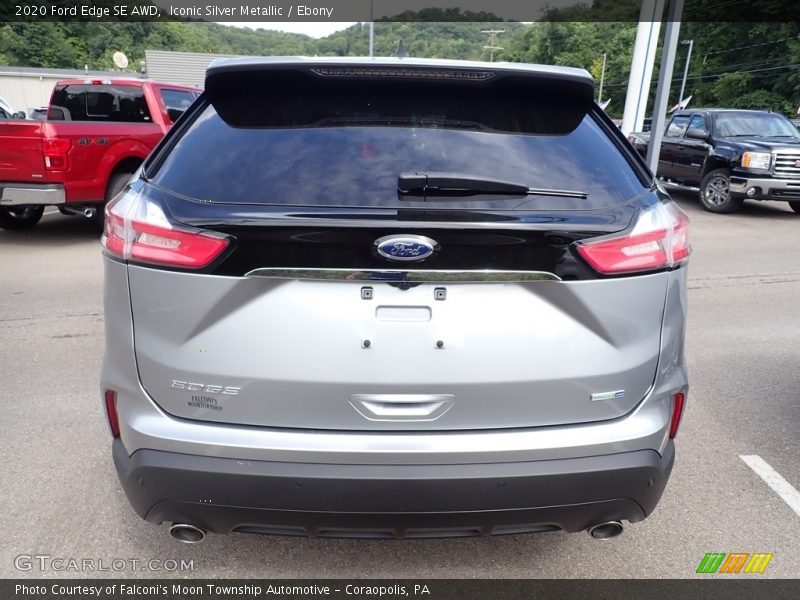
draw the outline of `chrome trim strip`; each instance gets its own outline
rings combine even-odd
[[[438,419],[454,405],[455,397],[451,394],[382,394],[351,394],[350,399],[350,404],[359,414],[368,420],[385,422],[400,421],[428,422]]]
[[[379,283],[384,282],[495,282],[495,283],[537,281],[543,280],[560,281],[560,277],[548,272],[536,271],[474,270],[433,270],[411,269],[367,269],[363,270],[349,269],[301,268],[258,268],[246,273],[244,277],[261,277],[273,279],[326,281],[327,280]]]

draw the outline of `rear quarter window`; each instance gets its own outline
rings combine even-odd
[[[683,136],[688,126],[690,118],[689,116],[675,116],[668,125],[665,133],[665,137],[670,138],[679,138]]]
[[[173,123],[189,108],[198,95],[190,91],[169,89],[162,88],[159,92],[162,102],[170,119]]]

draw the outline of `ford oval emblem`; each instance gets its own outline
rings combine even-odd
[[[424,236],[414,235],[390,235],[377,239],[374,243],[378,253],[382,256],[390,260],[399,261],[421,261],[431,256],[436,249],[438,244],[433,240]]]

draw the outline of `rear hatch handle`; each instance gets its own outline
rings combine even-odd
[[[373,394],[351,394],[350,399],[351,406],[365,418],[371,421],[433,421],[445,414],[454,405],[455,397],[451,394],[398,394],[377,393]]]

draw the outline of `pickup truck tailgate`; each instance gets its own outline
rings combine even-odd
[[[45,181],[45,173],[42,146],[42,126],[40,121],[10,120],[12,121],[0,121],[0,182],[12,182],[35,183]]]

